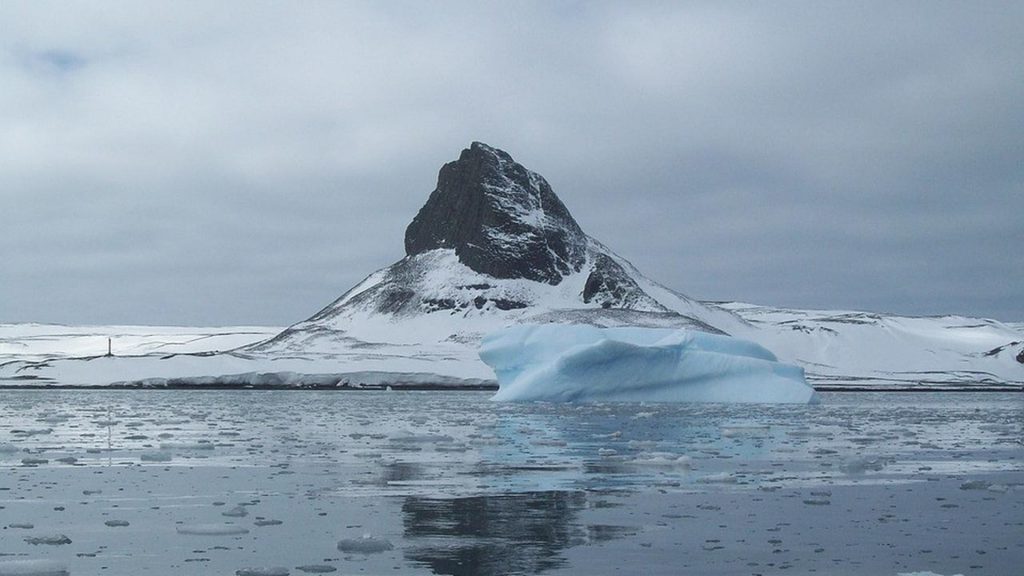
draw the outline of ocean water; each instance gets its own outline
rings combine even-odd
[[[0,394],[0,574],[523,574],[1016,574],[1024,564],[1024,395],[1011,393],[832,393],[815,406],[494,403],[487,393],[437,392],[3,390]]]

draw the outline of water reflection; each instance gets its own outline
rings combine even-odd
[[[435,573],[456,576],[475,576],[538,573],[566,565],[566,560],[559,554],[567,548],[595,541],[607,540],[633,533],[628,527],[600,525],[588,527],[580,522],[579,512],[588,507],[588,493],[577,491],[546,491],[448,499],[409,497],[405,499],[402,508],[405,535],[411,545],[406,554],[408,560],[430,567]]]

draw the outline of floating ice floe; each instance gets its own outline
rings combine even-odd
[[[310,573],[331,573],[337,571],[335,567],[328,565],[324,565],[318,564],[316,565],[304,565],[298,566],[295,568],[301,572]]]
[[[634,465],[658,467],[667,467],[690,468],[692,465],[692,459],[688,456],[665,452],[645,452],[636,455],[629,463]]]
[[[841,470],[848,474],[862,474],[866,472],[878,472],[893,462],[893,458],[877,456],[870,456],[866,457],[859,457],[848,460],[842,464]]]
[[[361,538],[349,539],[343,539],[338,542],[337,549],[342,552],[368,554],[379,553],[391,550],[394,548],[393,544],[388,540],[376,537],[369,534],[364,534]]]
[[[140,460],[144,462],[167,462],[171,461],[173,457],[171,453],[162,451],[153,451],[140,454]]]
[[[478,355],[495,371],[500,388],[494,400],[593,401],[740,402],[757,403],[811,403],[817,400],[816,393],[806,382],[802,368],[782,363],[767,349],[749,341],[691,330],[629,327],[604,328],[582,325],[547,324],[514,326],[493,333],[483,339]]]
[[[229,517],[240,518],[248,516],[248,512],[244,507],[239,505],[232,508],[221,513],[222,516]]]
[[[176,526],[177,534],[188,535],[216,536],[223,535],[238,535],[247,534],[249,530],[241,526],[229,524],[195,524],[191,525],[186,525]]]
[[[212,443],[204,441],[198,441],[200,442],[188,443],[160,443],[160,450],[213,450],[216,446]]]
[[[39,559],[26,559],[22,560],[0,560],[0,576],[68,576],[69,573],[65,565],[55,561]]]
[[[24,538],[25,542],[32,545],[54,545],[52,546],[70,544],[72,541],[66,535],[60,534],[48,535],[32,536]]]
[[[769,426],[762,425],[742,424],[724,425],[720,427],[720,433],[723,438],[739,438],[743,437],[756,438],[762,438],[768,436],[770,430]]]
[[[53,430],[50,428],[45,428],[41,429],[14,429],[9,432],[13,435],[26,437],[31,436],[44,435],[51,434]]]
[[[255,567],[253,568],[246,568],[240,569],[235,572],[236,576],[289,576],[290,572],[287,568],[281,567]]]

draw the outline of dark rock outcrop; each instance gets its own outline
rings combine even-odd
[[[461,262],[475,271],[497,278],[522,278],[557,285],[565,275],[579,270],[586,260],[586,236],[544,178],[515,162],[507,153],[475,141],[470,148],[463,150],[458,160],[444,165],[439,172],[437,187],[406,230],[405,245],[407,255],[411,256],[439,248],[454,249]]]
[[[643,303],[647,307],[662,311],[666,311],[663,307],[647,295],[621,265],[606,254],[598,253],[595,257],[592,269],[585,283],[582,295],[583,302],[589,304],[593,302],[604,308],[634,308],[638,304]]]

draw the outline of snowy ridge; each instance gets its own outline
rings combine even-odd
[[[718,331],[730,334],[741,331],[750,325],[740,316],[722,307],[697,301],[670,289],[646,277],[629,262],[595,240],[590,239],[591,244],[599,252],[610,256],[628,274],[642,294],[665,310],[690,318],[696,319]]]
[[[715,310],[687,299],[671,295],[664,304],[638,291],[630,302],[631,308],[603,307],[599,301],[584,302],[581,297],[598,256],[626,262],[610,252],[592,250],[580,272],[565,276],[557,286],[521,278],[500,279],[476,272],[462,263],[452,249],[437,249],[408,257],[388,268],[374,273],[347,294],[306,321],[293,325],[274,338],[239,350],[240,354],[279,357],[292,354],[306,357],[345,354],[383,354],[473,357],[476,346],[484,335],[504,327],[526,322],[574,322],[601,326],[634,325],[690,327],[716,332],[712,325],[692,316],[680,314],[676,310],[716,317]],[[657,286],[640,276],[645,285]]]
[[[279,333],[281,328],[258,326],[219,327],[135,326],[71,326],[47,324],[0,324],[0,363],[16,360],[44,360],[68,357],[91,357],[105,355],[108,350],[108,337],[113,343],[113,352],[120,356],[190,353],[230,350]]]
[[[749,329],[737,331],[736,335],[756,341],[770,349],[782,360],[804,366],[810,382],[819,386],[912,388],[916,387],[955,388],[984,386],[1017,389],[1024,387],[1024,363],[1016,357],[1024,352],[1024,332],[1015,326],[992,320],[958,316],[912,317],[851,311],[818,311],[782,309],[739,303],[728,303],[720,306],[739,315],[749,323]]]

